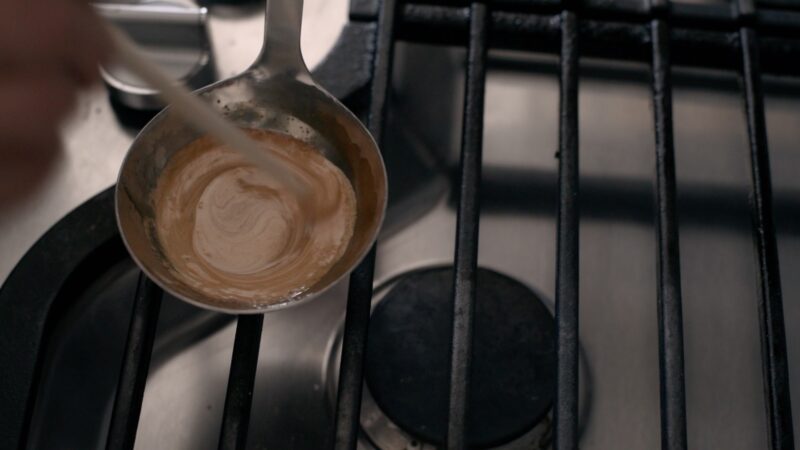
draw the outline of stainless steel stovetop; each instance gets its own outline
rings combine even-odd
[[[651,99],[646,66],[608,65],[583,59],[580,96],[581,208],[581,343],[584,355],[582,449],[659,447],[659,404],[655,233],[652,207],[654,158]],[[747,200],[749,173],[741,95],[732,74],[676,71],[674,98],[685,343],[688,435],[690,448],[733,449],[764,448],[765,427],[756,297],[756,270]],[[547,299],[551,311],[554,288],[558,82],[553,59],[496,53],[488,76],[484,140],[484,169],[479,264],[517,279]],[[397,50],[389,131],[384,149],[389,177],[398,181],[379,243],[375,280],[377,285],[413,269],[453,262],[455,220],[451,173],[458,159],[463,53],[453,49],[400,45]],[[337,340],[344,314],[346,283],[312,303],[265,316],[249,439],[255,449],[320,449],[330,426]],[[165,306],[196,316],[193,327],[159,330],[139,425],[136,449],[216,449],[235,325],[215,316],[166,301]],[[796,88],[783,79],[767,82],[785,90],[766,98],[789,355],[794,404],[800,404],[800,345],[800,283],[800,227],[799,128],[800,102]],[[131,135],[118,127],[99,91],[90,94],[67,134],[70,165],[86,164],[113,173]],[[223,31],[211,34],[221,56],[259,41],[255,27]],[[81,352],[80,339],[102,339],[107,327],[126,327],[110,321],[102,326],[75,326],[58,352]],[[1,249],[11,249],[9,233],[35,222],[31,214],[0,218]],[[211,9],[219,24],[229,21],[259,22],[257,9],[235,18]],[[95,323],[91,308],[74,323]],[[111,181],[98,175],[95,190]],[[800,435],[800,415],[795,415],[794,430]],[[100,142],[114,143],[114,148],[97,148]],[[219,64],[238,67],[223,56]],[[91,156],[75,150],[92,147]],[[3,261],[5,274],[14,261]]]

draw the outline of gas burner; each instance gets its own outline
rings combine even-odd
[[[524,285],[494,271],[478,269],[473,362],[467,424],[467,441],[471,447],[490,447],[508,442],[524,434],[543,419],[552,406],[556,371],[554,319],[540,298]],[[438,445],[444,444],[447,426],[452,314],[452,268],[436,268],[409,274],[399,279],[375,308],[371,319],[365,369],[366,382],[371,394],[382,411],[404,430],[423,441]]]
[[[452,313],[452,267],[438,265],[398,275],[375,289],[365,367],[365,385],[361,419],[362,429],[371,446],[384,450],[437,448],[444,443],[447,419]],[[476,304],[474,351],[467,427],[469,447],[505,449],[540,449],[549,446],[551,425],[550,415],[555,389],[555,322],[542,297],[520,282],[492,270],[479,268]],[[329,359],[332,374],[337,374],[341,342],[340,334]],[[334,392],[338,380],[329,377],[329,389]]]

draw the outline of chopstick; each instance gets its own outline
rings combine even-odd
[[[169,105],[171,109],[199,131],[205,132],[244,156],[253,164],[274,178],[298,191],[302,191],[303,187],[290,171],[279,170],[287,164],[266,150],[235,125],[181,85],[175,83],[162,72],[160,68],[150,61],[137,44],[112,24],[106,24],[118,60],[143,80],[158,90],[160,95]]]

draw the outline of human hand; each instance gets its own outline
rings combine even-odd
[[[28,193],[42,180],[57,157],[60,149],[59,128],[61,122],[73,106],[78,89],[98,80],[98,64],[109,53],[108,40],[99,19],[85,0],[0,0],[0,117],[0,204],[10,203]]]

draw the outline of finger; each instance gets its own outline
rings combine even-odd
[[[3,167],[7,167],[21,164],[22,162],[34,164],[39,164],[54,157],[54,154],[59,153],[61,148],[59,130],[53,127],[43,127],[38,133],[21,136],[0,136],[0,159]]]
[[[73,82],[66,74],[52,73],[34,73],[26,74],[18,72],[7,75],[0,75],[0,96],[3,100],[0,104],[0,140],[8,142],[31,142],[57,128],[59,122],[71,109],[74,104],[76,87]]]
[[[65,1],[55,1],[51,2],[33,1],[21,2],[0,2],[0,12],[5,18],[5,26],[0,28],[0,55],[5,63],[17,64],[46,59],[52,59],[53,55],[65,53],[70,46],[72,25],[75,21],[74,12],[76,8]]]
[[[4,156],[3,163],[0,167],[0,207],[14,204],[23,200],[35,191],[43,182],[51,172],[58,158],[58,141],[56,136],[51,136],[49,142],[42,142],[40,148],[29,145],[19,146],[13,146],[11,154],[16,156]],[[0,148],[0,154],[9,149],[7,146]]]
[[[0,5],[0,14],[5,14],[9,26],[0,28],[0,64],[9,67],[31,64],[40,64],[43,60],[63,64],[75,70],[79,79],[95,77],[97,63],[107,54],[108,41],[100,24],[100,19],[82,2],[59,0],[50,2],[36,1],[14,2],[2,2],[5,6]],[[8,3],[15,3],[10,9]]]
[[[84,85],[99,81],[99,64],[107,61],[111,51],[110,39],[101,18],[95,14],[91,8],[87,7],[81,16],[83,26],[76,32],[75,41],[82,43],[80,48],[73,48],[71,54],[67,57],[72,67],[79,76],[79,81]]]

